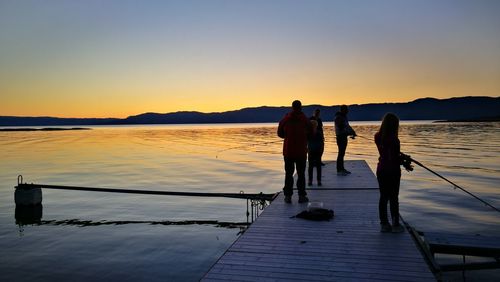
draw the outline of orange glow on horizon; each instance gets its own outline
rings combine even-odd
[[[321,5],[304,1],[282,6],[279,1],[215,3],[198,3],[200,10],[185,1],[162,1],[139,5],[111,0],[104,3],[73,3],[59,2],[22,4],[16,1],[2,6],[0,32],[2,43],[0,50],[0,116],[42,116],[88,118],[122,118],[147,112],[167,113],[181,111],[218,112],[261,106],[289,106],[292,100],[300,99],[304,105],[317,104],[326,105],[407,102],[424,97],[445,98],[467,96],[500,96],[500,57],[498,53],[500,38],[498,34],[500,3],[480,1],[454,3],[430,1],[410,1],[405,4],[382,0],[362,5],[340,1],[321,1]]]

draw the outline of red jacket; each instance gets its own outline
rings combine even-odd
[[[277,132],[279,137],[284,138],[283,149],[283,155],[288,158],[306,159],[307,155],[307,146],[308,136],[312,131],[312,126],[308,118],[301,112],[291,111],[280,121]]]

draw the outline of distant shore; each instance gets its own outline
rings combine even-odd
[[[468,119],[462,119],[444,120],[440,120],[434,121],[435,123],[450,122],[499,122],[500,120],[500,116],[497,116],[493,117],[487,117]]]
[[[73,127],[75,128],[0,128],[0,131],[58,131],[77,130],[91,130],[91,128]]]
[[[57,126],[85,126],[108,125],[132,125],[155,124],[208,124],[231,123],[254,123],[277,122],[290,111],[290,106],[260,106],[222,112],[205,113],[194,111],[184,111],[164,113],[158,113],[150,112],[129,116],[125,118],[63,118],[44,116],[39,117],[35,116],[0,116],[0,126],[26,127]],[[409,102],[393,103],[354,104],[349,106],[349,120],[354,121],[378,121],[388,112],[396,113],[401,120],[438,120],[447,122],[452,121],[477,121],[481,117],[496,117],[495,119],[479,120],[480,121],[494,121],[499,119],[500,97],[476,97],[458,97],[446,99],[422,98]],[[325,106],[316,104],[303,106],[303,111],[307,116],[317,109],[321,111],[324,121],[333,121],[334,115],[340,105]]]

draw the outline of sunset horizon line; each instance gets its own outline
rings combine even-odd
[[[216,114],[242,110],[247,109],[261,108],[264,107],[277,108],[290,107],[293,100],[302,100],[298,99],[290,98],[290,105],[271,105],[249,106],[219,111],[184,110],[170,111],[166,112],[152,111],[146,111],[138,113],[125,115],[120,117],[106,116],[94,116],[90,117],[88,116],[84,117],[72,116],[43,115],[6,115],[0,114],[0,117],[9,117],[32,118],[52,118],[75,119],[123,119],[144,114],[164,114],[187,113]],[[404,101],[369,102],[365,103],[354,103],[350,104],[342,103],[329,105],[325,104],[314,103],[302,104],[303,107],[317,106],[326,107],[333,107],[343,105],[351,106],[379,104],[401,104],[414,102],[418,100],[428,99],[443,100],[462,98],[500,98],[500,96],[492,96],[482,95],[478,96],[470,95],[463,96],[441,97],[440,98],[428,96],[416,98],[410,100]]]

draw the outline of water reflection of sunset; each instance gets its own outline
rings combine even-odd
[[[14,221],[13,189],[18,174],[22,174],[27,182],[60,185],[167,191],[240,193],[275,193],[283,188],[283,171],[282,142],[276,135],[277,124],[228,124],[223,125],[179,125],[103,126],[84,131],[62,131],[0,132],[0,214],[2,251],[8,253],[24,266],[12,268],[11,275],[16,276],[19,269],[37,266],[37,274],[54,275],[52,266],[56,265],[68,273],[72,268],[50,260],[39,260],[40,255],[63,257],[74,254],[75,248],[85,249],[85,253],[75,257],[75,263],[82,265],[98,256],[106,267],[103,273],[122,273],[123,265],[116,266],[111,263],[118,256],[126,258],[126,264],[146,266],[148,274],[157,256],[150,255],[152,249],[163,250],[162,264],[156,273],[178,273],[179,264],[194,269],[188,274],[199,277],[220,255],[209,255],[219,250],[221,254],[233,241],[238,231],[202,225],[151,225],[147,222],[181,222],[187,220],[240,222],[245,220],[246,202],[238,199],[158,196],[54,190],[43,190],[43,225],[25,227],[24,238],[20,240]],[[498,189],[499,123],[464,123],[401,122],[400,137],[403,151],[495,205],[500,207],[500,193]],[[424,170],[417,168],[411,173],[403,171],[400,197],[401,211],[406,221],[425,231],[444,229],[448,232],[467,232],[498,235],[498,217],[485,207]],[[349,141],[346,159],[365,159],[374,171],[378,155],[371,137],[378,129],[378,122],[351,122],[358,135],[364,137]],[[337,151],[331,123],[325,123],[326,150],[324,156],[325,161],[335,159]],[[196,255],[208,264],[202,269],[192,260],[193,249],[204,251]],[[103,257],[103,249],[113,249],[112,255]],[[83,226],[78,222],[103,224],[91,227]],[[113,222],[127,222],[135,224],[114,225]],[[92,265],[93,272],[99,271],[99,266]],[[123,248],[123,242],[130,244],[130,248]]]

